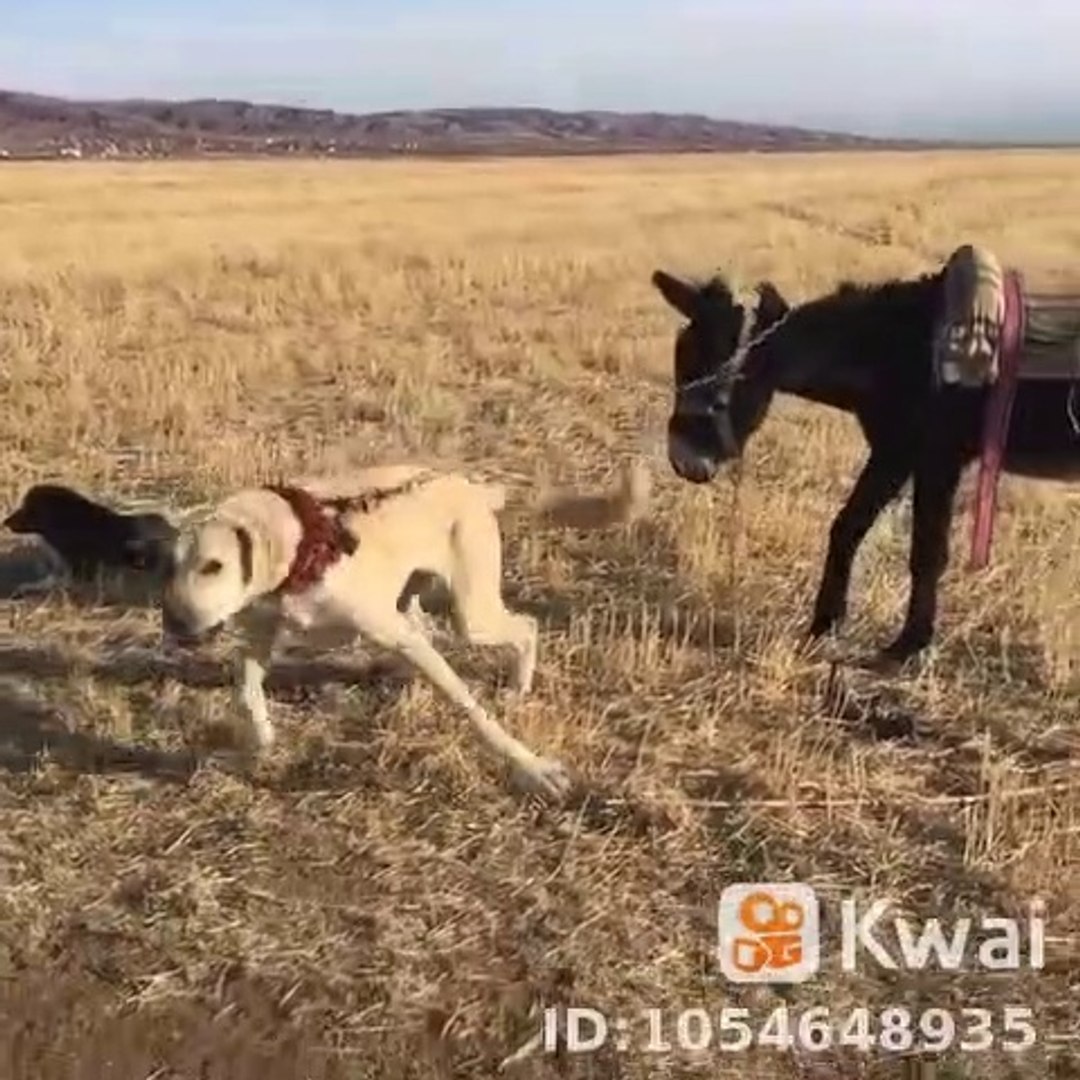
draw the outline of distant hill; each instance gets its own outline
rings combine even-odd
[[[326,110],[215,99],[180,101],[149,100],[81,101],[0,90],[0,154],[6,158],[51,157],[165,157],[215,155],[309,155],[368,156],[394,154],[472,155],[775,150],[823,150],[920,146],[913,141],[884,140],[839,133],[711,119],[702,115],[592,111],[564,112],[538,108],[464,108],[385,112],[357,115]]]

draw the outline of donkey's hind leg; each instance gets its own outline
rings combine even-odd
[[[454,622],[458,633],[473,645],[512,646],[516,657],[514,685],[519,695],[526,695],[532,687],[537,658],[538,622],[529,615],[508,611],[502,597],[502,544],[497,520],[487,508],[471,508],[455,523],[452,539],[452,567],[450,577]]]
[[[882,650],[883,658],[892,661],[905,661],[929,646],[935,635],[939,586],[949,562],[949,534],[956,494],[961,476],[963,460],[956,451],[929,457],[916,474],[914,483],[912,536],[909,560],[910,586],[907,611],[903,627],[895,640]]]

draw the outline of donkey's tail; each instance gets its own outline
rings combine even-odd
[[[633,523],[647,513],[651,491],[651,476],[642,460],[634,460],[623,469],[618,481],[606,490],[588,493],[564,489],[544,491],[530,499],[509,503],[505,495],[494,500],[493,509],[502,511],[500,517],[504,520],[524,520],[532,524],[547,528],[593,530]]]

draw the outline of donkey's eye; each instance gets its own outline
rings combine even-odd
[[[211,559],[202,564],[199,571],[203,576],[213,576],[219,574],[223,569],[223,565],[221,561],[217,559]]]

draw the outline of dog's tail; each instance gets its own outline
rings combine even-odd
[[[643,461],[635,460],[625,467],[617,483],[605,491],[586,493],[565,489],[545,490],[529,499],[509,501],[506,486],[499,484],[488,485],[491,509],[500,513],[501,520],[526,520],[533,524],[548,528],[593,530],[633,523],[647,513],[651,492],[651,477]]]

